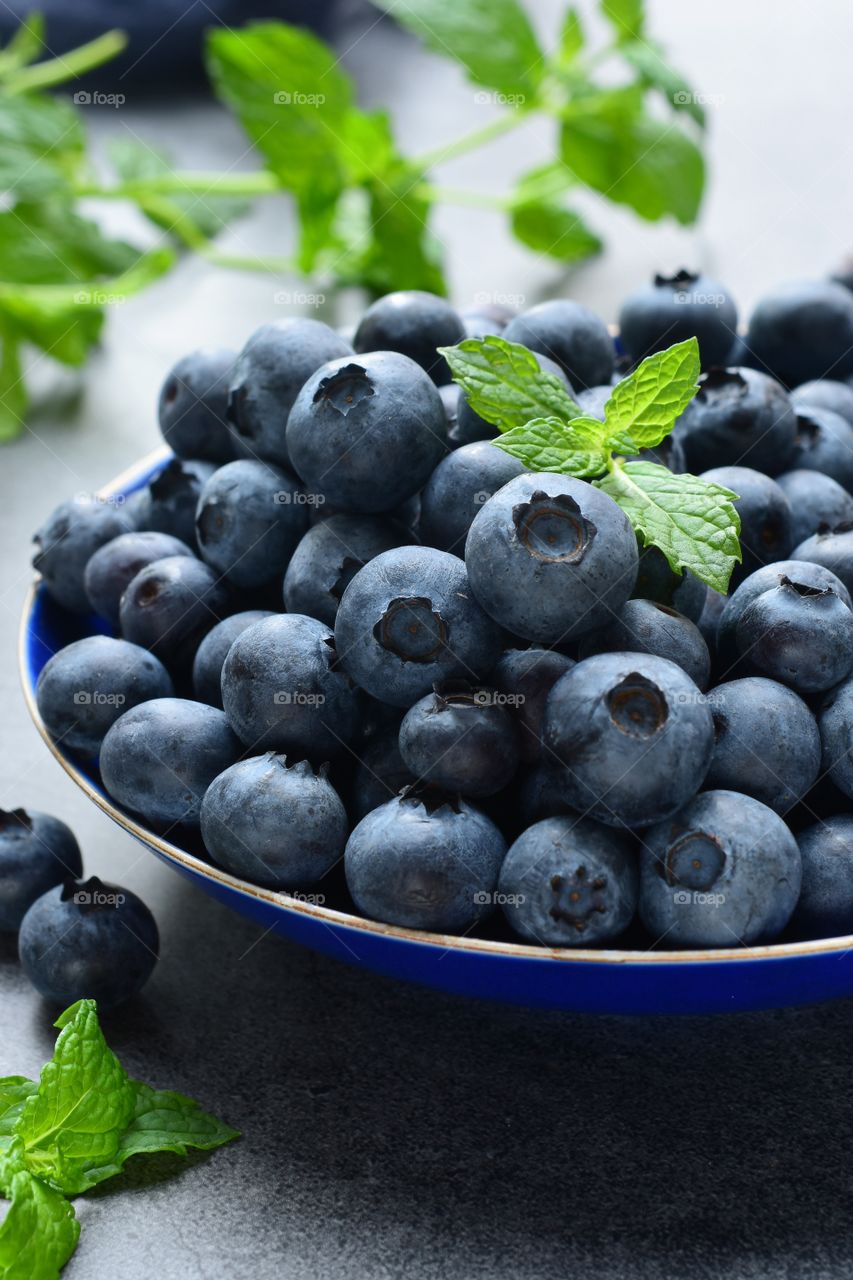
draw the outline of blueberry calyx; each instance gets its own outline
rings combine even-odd
[[[22,835],[24,831],[30,832],[33,827],[32,819],[25,809],[20,808],[9,811],[0,809],[0,834]]]
[[[373,385],[365,369],[358,364],[348,364],[328,377],[321,379],[313,399],[314,404],[324,403],[341,414],[345,416],[363,400],[375,394]]]
[[[668,706],[663,692],[652,681],[635,672],[629,674],[609,691],[606,701],[611,721],[617,729],[628,736],[641,739],[651,738],[663,728],[668,718]]]
[[[199,543],[204,544],[215,539],[221,533],[227,521],[219,503],[214,500],[207,500],[196,515],[195,527]]]
[[[227,420],[236,430],[241,437],[252,438],[253,432],[251,423],[242,412],[245,405],[249,402],[250,396],[248,388],[243,384],[230,392],[228,399],[225,416]]]
[[[706,400],[710,394],[727,389],[735,388],[739,391],[744,391],[748,389],[747,381],[738,370],[719,366],[710,369],[700,377],[698,390],[695,398],[699,400]]]
[[[688,889],[703,892],[709,891],[720,876],[726,863],[726,853],[713,836],[703,830],[692,830],[684,833],[666,849],[665,864],[659,867],[659,871],[669,885],[681,885]]]
[[[801,598],[824,598],[837,595],[832,586],[819,587],[796,581],[783,574],[778,585],[780,589],[792,591]]]
[[[590,547],[597,532],[595,524],[583,516],[577,502],[567,494],[550,496],[539,489],[531,494],[530,500],[513,507],[512,518],[518,538],[533,558],[548,563],[579,563]]]
[[[821,428],[817,420],[806,412],[801,412],[796,414],[796,430],[795,443],[806,443],[813,442],[821,433]]]
[[[72,901],[83,914],[91,914],[95,912],[115,909],[124,896],[107,884],[106,885],[98,876],[94,875],[84,881],[69,877],[64,880],[60,896],[62,902]]]
[[[453,812],[457,814],[461,813],[460,797],[448,792],[433,784],[418,781],[402,788],[399,794],[400,801],[422,806],[430,816],[443,808],[449,808]]]
[[[329,595],[340,603],[344,592],[354,576],[363,566],[362,562],[346,554],[340,564],[340,571],[335,581],[329,589]]]
[[[700,279],[699,274],[690,271],[685,268],[682,268],[675,273],[669,276],[656,272],[653,278],[655,287],[671,287],[675,289],[683,289],[691,287]]]
[[[152,497],[158,500],[166,500],[183,492],[186,484],[192,478],[179,459],[173,458],[150,483],[149,488]]]
[[[416,662],[432,662],[446,645],[447,627],[440,613],[433,608],[432,600],[425,597],[400,597],[391,601],[373,629],[374,638],[386,649],[405,661]]]
[[[578,932],[584,932],[591,917],[596,914],[604,914],[607,908],[604,895],[607,888],[607,878],[601,874],[589,881],[585,865],[579,865],[571,875],[553,874],[548,882],[556,900],[547,912],[552,919],[572,926]]]

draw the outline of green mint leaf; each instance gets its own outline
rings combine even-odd
[[[99,1024],[94,1000],[82,1000],[56,1022],[62,1028],[51,1060],[42,1069],[37,1091],[26,1100],[14,1127],[15,1136],[22,1141],[27,1170],[68,1194],[76,1194],[86,1186],[86,1170],[94,1165],[102,1167],[113,1162],[121,1138],[135,1111],[135,1092],[121,1064],[106,1044]]]
[[[601,12],[614,28],[618,41],[635,40],[642,36],[644,28],[644,0],[601,0]]]
[[[726,593],[733,568],[741,559],[739,540],[740,520],[732,503],[738,496],[724,487],[690,475],[675,475],[665,467],[644,461],[629,461],[624,463],[614,462],[612,471],[593,483],[618,503],[646,545],[654,545],[661,551],[674,571],[690,570],[693,575],[717,591]]]
[[[686,112],[703,128],[705,123],[705,113],[700,101],[680,74],[668,64],[660,47],[648,39],[626,43],[621,48],[622,55],[638,74],[643,85],[658,92],[674,110]]]
[[[557,376],[541,370],[534,354],[522,345],[510,343],[499,337],[490,335],[480,339],[467,339],[454,347],[438,348],[447,360],[455,382],[462,387],[472,408],[486,421],[505,432],[514,427],[523,427],[534,418],[559,418],[565,420],[577,417],[581,412]]]
[[[694,337],[645,358],[634,371],[616,385],[605,405],[605,419],[611,448],[627,453],[635,453],[644,448],[654,447],[669,435],[677,419],[693,398],[698,388],[700,361],[698,343]]]
[[[36,1092],[38,1086],[35,1082],[21,1076],[11,1076],[0,1079],[0,1149],[10,1144],[14,1134],[14,1127],[27,1098]]]
[[[659,122],[642,110],[643,89],[632,87],[575,96],[562,110],[561,157],[579,179],[614,202],[627,205],[650,222],[671,214],[683,225],[695,221],[704,190],[704,164],[701,152],[676,124]]]
[[[247,212],[250,202],[240,197],[198,193],[158,195],[156,200],[146,200],[144,189],[145,180],[173,173],[174,169],[167,154],[139,141],[131,136],[113,139],[109,148],[110,159],[122,182],[143,184],[136,202],[144,214],[157,226],[169,232],[180,218],[187,218],[204,238],[214,238],[228,223]]]
[[[584,47],[585,37],[580,15],[577,9],[570,6],[565,12],[558,45],[557,58],[558,64],[562,67],[570,67]]]
[[[580,215],[571,209],[551,201],[532,201],[514,206],[511,213],[511,226],[515,237],[529,247],[559,261],[570,263],[581,261],[600,252],[603,246],[601,240],[586,224]]]
[[[139,250],[128,243],[107,237],[94,221],[78,216],[64,200],[39,203],[20,203],[14,211],[0,212],[0,282],[34,285],[74,282],[84,285],[124,272],[139,259]]]
[[[28,402],[26,386],[20,356],[20,343],[14,333],[10,331],[7,326],[0,324],[0,444],[13,439],[24,429]]]
[[[28,1172],[24,1165],[21,1144],[17,1143],[9,1152],[0,1152],[0,1187],[10,1203],[5,1219],[0,1227],[0,1280],[58,1280],[62,1268],[75,1249],[79,1237],[80,1227],[72,1205],[58,1192]]]
[[[12,333],[17,340],[26,340],[43,349],[54,359],[73,366],[81,365],[102,330],[104,305],[120,302],[164,274],[174,264],[174,255],[170,250],[157,249],[139,256],[127,270],[110,279],[99,279],[94,282],[70,282],[66,284],[40,284],[6,283],[0,278],[0,332]],[[2,244],[3,215],[0,215],[0,244]]]
[[[352,104],[352,83],[340,66],[340,59],[326,44],[303,29],[278,22],[256,22],[238,30],[215,28],[208,33],[206,47],[208,71],[218,96],[234,111],[249,137],[285,189],[296,195],[302,235],[298,259],[301,270],[311,270],[322,247],[329,241],[337,203],[346,185],[346,151],[343,141]]]
[[[85,140],[80,118],[68,102],[58,98],[32,94],[25,96],[0,96],[0,188],[11,202],[43,199],[56,192],[67,188],[80,167],[84,156]]]
[[[556,418],[537,418],[507,431],[491,443],[522,461],[527,469],[534,472],[549,472],[581,477],[599,476],[606,467],[609,456],[605,449],[605,429],[600,420],[584,416],[573,419],[569,424]]]
[[[543,73],[544,57],[525,11],[516,0],[409,0],[402,4],[388,0],[380,0],[380,6],[392,14],[396,20],[415,34],[433,52],[454,58],[464,66],[470,81],[512,96],[515,102],[534,98]]]
[[[75,1193],[81,1193],[118,1174],[127,1160],[134,1156],[168,1151],[185,1156],[189,1148],[212,1150],[240,1136],[238,1132],[202,1110],[196,1102],[180,1094],[169,1091],[156,1091],[141,1082],[131,1081],[134,1097],[134,1111],[129,1123],[120,1136],[117,1148],[104,1164],[96,1158],[78,1170]]]

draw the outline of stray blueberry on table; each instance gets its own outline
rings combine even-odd
[[[68,826],[57,818],[41,812],[19,808],[10,811],[0,810],[0,931],[16,931],[30,905],[43,894],[66,879],[82,876],[82,858],[76,838]]]

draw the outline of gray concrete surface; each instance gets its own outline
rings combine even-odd
[[[75,826],[89,869],[142,893],[155,911],[163,936],[162,960],[142,999],[105,1020],[107,1033],[135,1077],[190,1093],[244,1131],[243,1141],[208,1158],[156,1161],[77,1202],[84,1232],[68,1280],[398,1280],[563,1280],[657,1280],[664,1278],[842,1280],[853,1265],[850,1161],[852,1004],[713,1020],[594,1020],[476,1004],[390,982],[274,940],[191,888],[103,818],[53,763],[27,719],[15,665],[17,618],[28,579],[29,537],[34,526],[65,494],[98,486],[158,441],[153,411],[157,385],[172,359],[190,344],[241,341],[254,326],[285,311],[274,296],[293,282],[214,271],[188,261],[168,280],[114,313],[103,345],[79,386],[36,369],[51,397],[39,406],[26,437],[0,452],[0,802],[54,811]],[[654,269],[697,260],[729,282],[745,307],[777,279],[823,272],[850,247],[851,9],[843,0],[694,4],[654,0],[653,23],[698,89],[712,97],[712,185],[701,226],[691,232],[641,225],[619,210],[588,210],[608,236],[609,254],[576,274],[571,291],[610,319],[623,292]],[[419,150],[480,120],[485,110],[457,74],[384,27],[345,38],[346,60],[365,82],[367,100],[392,104],[405,145]],[[498,221],[457,209],[439,218],[460,304],[481,292],[536,296],[562,284],[553,269],[510,245]],[[238,133],[217,112],[192,104],[145,106],[130,101],[120,112],[89,113],[98,142],[126,129],[170,144],[188,166],[248,165]],[[0,1073],[36,1073],[54,1041],[48,1019],[7,949],[0,951]],[[447,168],[443,180],[487,187],[543,154],[542,125]],[[282,206],[266,206],[228,234],[234,252],[279,249],[288,224]],[[542,30],[554,29],[560,6],[544,0],[534,6]]]

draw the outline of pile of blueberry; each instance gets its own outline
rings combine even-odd
[[[431,294],[395,293],[373,303],[349,340],[317,320],[296,318],[262,326],[240,352],[195,352],[175,364],[159,394],[159,425],[175,456],[127,502],[78,497],[60,506],[38,532],[35,565],[56,605],[79,616],[80,634],[45,665],[36,692],[42,719],[63,749],[94,762],[112,800],[162,834],[196,827],[212,862],[258,885],[299,893],[345,873],[346,893],[363,916],[393,925],[456,934],[478,931],[553,946],[719,947],[853,932],[853,296],[840,280],[780,289],[758,305],[742,338],[730,293],[715,282],[683,272],[660,278],[624,302],[619,351],[600,318],[573,301],[548,301],[513,317],[494,305],[462,314]],[[737,493],[744,559],[725,598],[641,546],[620,506],[584,480],[532,472],[491,442],[496,434],[452,383],[439,348],[494,332],[525,346],[597,417],[614,384],[644,356],[695,335],[704,365],[699,390],[658,455],[673,470],[705,475]]]
[[[109,1009],[137,993],[148,979],[158,959],[159,936],[155,920],[143,901],[129,890],[102,882],[96,875],[83,880],[82,858],[77,840],[68,825],[49,814],[21,809],[0,810],[0,934],[18,935],[19,956],[25,974],[45,999],[63,1008],[83,998],[95,998],[102,1009]]]

